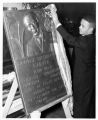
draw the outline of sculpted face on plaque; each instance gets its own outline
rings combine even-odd
[[[25,28],[32,33],[32,37],[30,41],[29,43],[28,41],[27,52],[27,56],[32,56],[37,55],[41,53],[43,53],[43,33],[39,24],[38,18],[37,18],[36,14],[32,13],[33,14],[29,13],[28,14],[24,16],[23,21]]]
[[[31,14],[29,14],[25,16],[23,20],[25,27],[29,30],[27,31],[31,31],[34,35],[38,35],[39,31],[39,28],[38,21],[35,15]]]

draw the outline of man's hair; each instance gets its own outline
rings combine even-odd
[[[89,16],[84,16],[83,19],[84,19],[90,23],[95,30],[96,26],[96,20],[94,16],[93,16],[87,15]]]

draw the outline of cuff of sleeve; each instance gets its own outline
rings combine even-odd
[[[56,25],[56,29],[63,24],[59,23]]]

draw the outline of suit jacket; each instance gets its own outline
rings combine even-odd
[[[27,30],[24,31],[23,40],[23,50],[26,58],[27,57],[34,56],[44,54],[42,53],[46,53],[50,51],[51,51],[51,49],[50,45],[52,42],[52,35],[51,34],[44,31],[43,33],[43,37],[43,41],[41,41],[40,40],[42,40],[41,38],[39,38],[39,35],[36,39],[36,37],[34,38],[31,32]],[[38,40],[38,38],[40,42],[44,42],[43,43],[43,46],[42,43],[40,43],[36,40]]]
[[[94,86],[95,70],[95,39],[94,35],[81,36],[77,38],[78,37],[74,37],[67,32],[62,26],[59,26],[57,29],[63,38],[68,44],[74,46],[74,54],[73,52],[74,56],[73,59],[74,63],[73,70],[73,86],[74,90],[79,91],[77,90],[82,91],[83,91],[83,90],[92,88],[93,84]]]

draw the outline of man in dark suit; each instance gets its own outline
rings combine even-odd
[[[79,32],[81,36],[78,38],[74,37],[67,32],[63,27],[60,22],[59,23],[58,17],[56,13],[56,7],[55,6],[51,6],[47,7],[51,10],[51,15],[53,19],[55,26],[63,38],[69,44],[75,47],[74,48],[73,54],[74,54],[73,60],[74,64],[73,69],[73,79],[72,83],[73,87],[73,97],[74,101],[73,108],[73,113],[75,118],[94,118],[95,116],[95,36],[93,33],[93,32],[95,28],[95,23],[94,19],[90,16],[87,16],[81,19],[80,27],[79,28]]]

